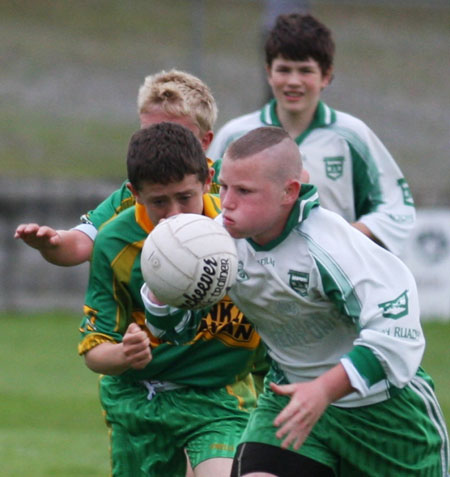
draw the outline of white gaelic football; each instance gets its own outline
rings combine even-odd
[[[144,280],[156,297],[163,303],[180,308],[191,309],[208,307],[220,301],[226,294],[236,279],[238,258],[235,245],[233,239],[223,227],[212,219],[202,215],[194,214],[181,214],[171,217],[159,223],[149,235],[144,243],[141,256],[141,267]]]

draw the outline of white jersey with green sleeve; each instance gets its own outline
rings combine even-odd
[[[415,223],[415,207],[408,185],[401,171],[388,150],[364,122],[348,114],[332,109],[323,102],[319,102],[314,118],[307,130],[295,139],[301,152],[305,169],[309,172],[311,183],[317,186],[321,200],[321,206],[337,213],[349,222],[359,221],[368,227],[371,231],[392,253],[399,255]],[[214,160],[220,159],[230,143],[253,129],[264,126],[282,126],[276,114],[276,101],[273,100],[258,111],[231,120],[219,130],[208,151],[208,155]]]
[[[304,382],[316,378],[341,361],[356,391],[334,404],[345,407],[357,407],[386,400],[411,380],[417,371],[421,361],[425,344],[420,322],[418,298],[415,281],[409,269],[394,255],[378,246],[336,214],[319,206],[317,188],[306,183],[302,188],[302,193],[291,214],[282,235],[266,246],[259,246],[250,239],[236,239],[239,261],[237,282],[228,293],[232,300],[254,325],[267,347],[268,353],[280,370],[282,377],[290,382]]]

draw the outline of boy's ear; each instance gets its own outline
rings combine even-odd
[[[334,77],[334,69],[331,65],[327,72],[323,75],[322,80],[322,90],[330,84],[331,84],[332,81]]]
[[[206,153],[206,151],[209,147],[213,139],[214,135],[213,131],[209,130],[202,136],[201,141],[202,148]]]
[[[310,179],[310,176],[308,171],[304,168],[302,168],[301,175],[300,174],[300,179],[301,183],[309,183]]]
[[[214,175],[215,175],[215,171],[214,168],[210,167],[209,170],[209,174],[204,184],[203,189],[203,193],[208,193],[211,187]]]
[[[301,188],[301,184],[299,180],[289,180],[286,184],[284,190],[283,199],[283,203],[287,205],[291,205],[292,204],[298,199],[300,192]]]
[[[126,186],[134,196],[137,203],[142,204],[142,202],[140,199],[139,193],[137,189],[129,182],[128,182]]]

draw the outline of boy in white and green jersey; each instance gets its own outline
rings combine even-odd
[[[434,393],[432,379],[420,368],[425,342],[421,327],[416,285],[408,268],[394,255],[375,244],[336,214],[319,206],[319,195],[315,186],[301,183],[302,163],[297,145],[282,128],[264,127],[252,131],[236,141],[227,149],[220,173],[222,215],[217,218],[236,240],[239,262],[237,283],[230,289],[230,297],[254,325],[266,346],[272,361],[272,367],[235,457],[231,476],[326,477],[432,476],[446,477],[448,468],[448,436],[441,410]],[[152,294],[144,288],[143,295],[149,297],[147,320],[153,322],[153,313],[163,313],[152,301]],[[159,315],[157,324],[165,323]]]
[[[227,297],[200,315],[198,325],[193,327],[188,343],[177,347],[173,341],[153,335],[145,325],[144,306],[139,292],[143,281],[140,266],[140,256],[144,240],[160,220],[179,213],[196,213],[214,217],[219,213],[219,198],[207,193],[212,175],[199,142],[189,129],[173,123],[160,123],[134,133],[131,140],[127,159],[129,184],[137,203],[103,226],[95,240],[81,330],[82,336],[79,349],[90,369],[103,375],[100,381],[100,398],[111,433],[112,468],[114,476],[186,476],[186,450],[196,477],[228,477],[237,443],[256,401],[256,396],[251,371],[261,349],[260,338],[246,318]]]
[[[310,15],[292,14],[280,16],[268,37],[265,47],[267,76],[275,98],[260,110],[231,120],[219,130],[208,151],[209,156],[214,160],[219,160],[230,143],[253,129],[264,126],[275,126],[284,128],[296,142],[302,154],[304,165],[310,176],[310,182],[318,187],[322,206],[337,213],[375,241],[380,243],[396,255],[400,254],[415,222],[415,207],[407,182],[392,156],[379,139],[365,123],[349,114],[333,109],[320,100],[322,90],[332,81],[333,69],[334,44],[330,30]]]

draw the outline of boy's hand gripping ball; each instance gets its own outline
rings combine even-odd
[[[220,301],[227,293],[229,289],[235,282],[238,262],[236,249],[233,239],[223,227],[212,219],[202,215],[194,214],[181,214],[171,217],[159,223],[146,239],[143,246],[141,257],[141,267],[144,280],[159,301],[178,308],[193,309],[208,307]]]

